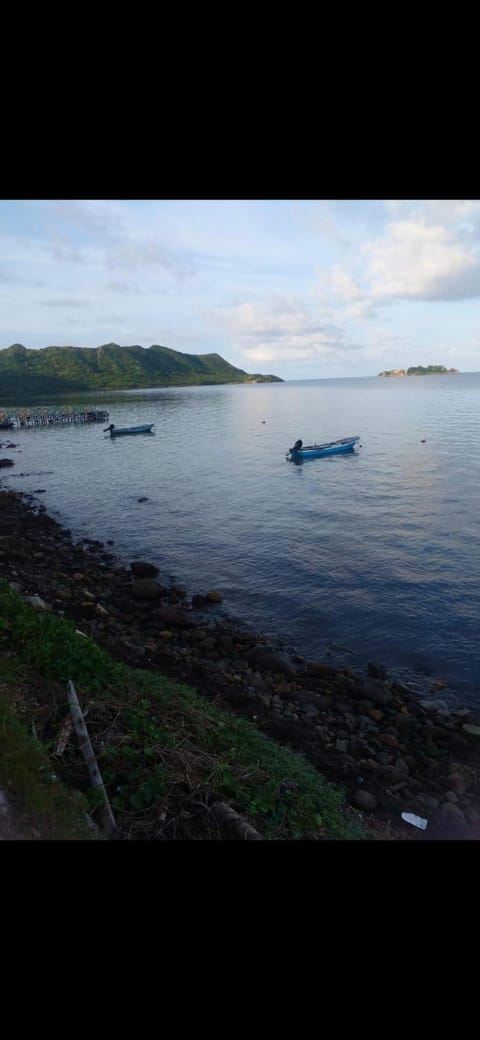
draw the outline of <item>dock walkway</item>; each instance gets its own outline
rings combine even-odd
[[[76,408],[70,407],[59,410],[51,408],[20,409],[15,412],[0,411],[0,429],[23,429],[84,423],[103,422],[109,420],[109,411],[91,406],[80,406]]]

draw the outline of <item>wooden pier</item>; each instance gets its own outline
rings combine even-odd
[[[92,406],[79,406],[77,407],[67,407],[60,410],[48,407],[29,409],[23,408],[13,413],[0,410],[0,429],[23,429],[84,423],[103,422],[109,420],[109,411],[102,409],[98,409]]]

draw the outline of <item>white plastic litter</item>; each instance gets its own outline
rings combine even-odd
[[[414,814],[402,812],[401,817],[404,821],[420,829],[425,830],[428,824],[428,820],[420,817]]]

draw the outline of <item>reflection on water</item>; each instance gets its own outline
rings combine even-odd
[[[480,375],[391,380],[361,379],[293,383],[123,391],[69,396],[68,404],[105,404],[116,427],[155,423],[156,437],[110,437],[94,426],[17,431],[14,438],[23,454],[12,453],[17,470],[2,477],[5,486],[25,468],[22,490],[34,490],[35,474],[46,476],[44,501],[76,534],[115,540],[116,549],[126,557],[147,556],[195,590],[222,589],[228,608],[247,622],[278,633],[309,655],[325,656],[331,643],[347,648],[332,654],[350,664],[379,660],[403,676],[429,682],[432,677],[445,679],[465,698],[476,696],[480,657],[477,641],[480,559],[476,548],[480,531],[480,459],[478,453]],[[351,454],[288,463],[284,454],[299,437],[306,443],[329,441],[347,435],[357,429],[363,447]]]

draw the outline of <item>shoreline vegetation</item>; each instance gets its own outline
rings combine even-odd
[[[452,368],[448,369],[442,365],[432,365],[428,366],[411,366],[407,370],[403,369],[387,370],[383,371],[378,374],[378,378],[414,376],[426,376],[440,374],[460,374],[458,369]]]
[[[39,349],[27,348],[20,344],[14,344],[0,351],[0,379],[3,400],[20,395],[65,394],[87,391],[108,391],[176,386],[215,385],[238,383],[260,383],[283,382],[278,376],[256,373],[250,374],[230,364],[217,353],[190,355],[159,345],[144,348],[138,345],[122,347],[112,342],[95,348],[81,348],[70,346],[51,346]]]
[[[390,679],[381,664],[370,663],[366,675],[302,657],[265,632],[247,630],[225,614],[221,595],[213,589],[191,594],[149,561],[136,559],[124,566],[112,551],[113,542],[78,541],[52,518],[35,496],[0,489],[0,837],[3,799],[19,799],[26,838],[98,838],[99,795],[91,790],[77,740],[68,728],[67,680],[74,682],[116,821],[118,840],[308,839],[312,840],[480,838],[480,720],[470,709],[448,709],[438,681],[421,701],[406,687]],[[402,821],[402,811],[429,820],[424,831]]]

